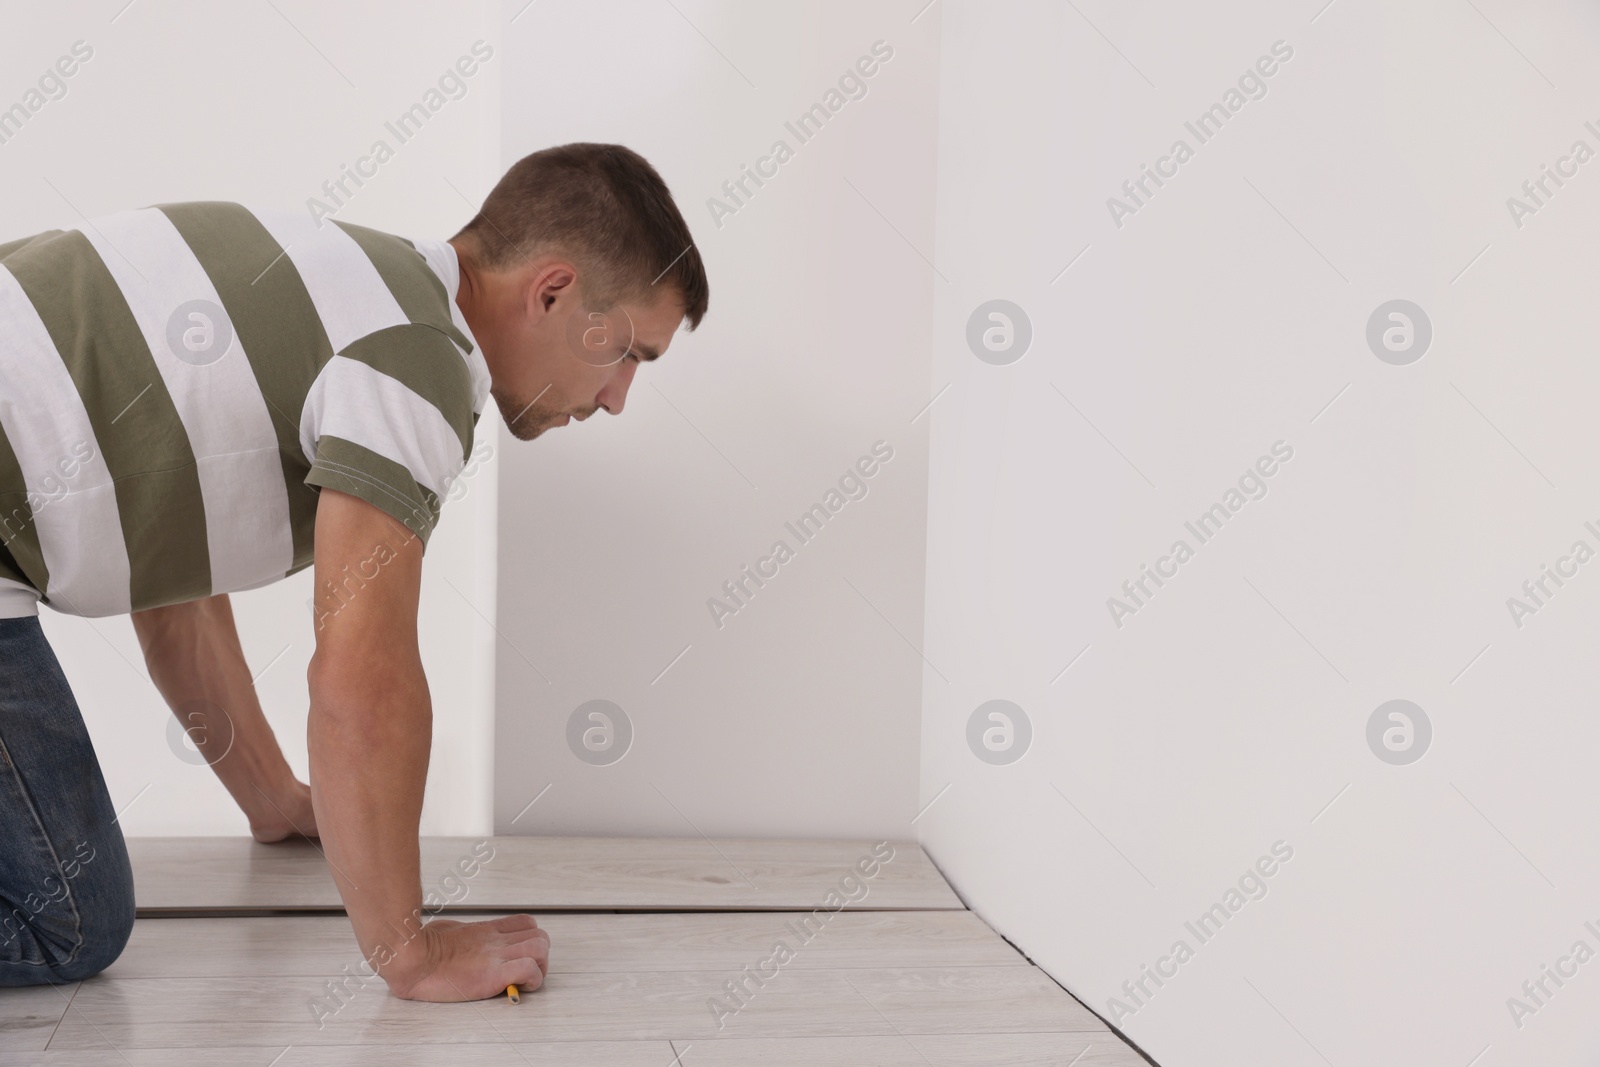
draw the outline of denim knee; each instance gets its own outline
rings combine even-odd
[[[133,898],[133,869],[121,839],[118,834],[114,841],[103,841],[98,864],[89,864],[77,878],[78,927],[80,934],[76,951],[53,969],[63,982],[76,982],[99,973],[117,961],[133,932],[134,903]]]
[[[84,865],[69,882],[76,914],[75,935],[70,943],[45,948],[45,967],[56,982],[79,981],[99,973],[111,965],[121,954],[131,935],[135,919],[135,899],[131,865],[119,834],[102,838],[92,861]]]
[[[81,914],[81,937],[74,950],[61,962],[51,962],[48,968],[57,982],[79,981],[100,973],[119,958],[131,935],[134,923],[133,898],[131,892],[111,903],[101,904],[93,913]]]

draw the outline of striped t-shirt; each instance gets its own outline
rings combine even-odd
[[[488,367],[455,302],[460,272],[453,248],[442,240],[399,237],[357,225],[224,202],[191,202],[127,211],[0,245],[0,618],[34,615],[40,600],[63,613],[93,617],[119,614],[267,585],[311,564],[317,494],[325,487],[355,495],[393,516],[426,542],[438,520],[441,499],[464,467],[490,386]]]

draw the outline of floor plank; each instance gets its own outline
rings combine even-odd
[[[887,963],[907,967],[1028,965],[1026,960],[973,913],[964,911],[840,912],[801,929],[810,912],[540,914],[536,920],[551,934],[552,964],[562,972],[735,970],[768,956],[779,938],[797,951],[784,969],[879,968]],[[345,916],[269,917],[139,918],[126,949],[104,976],[116,978],[329,975],[362,970],[360,950]],[[496,917],[497,913],[455,915],[469,921]],[[812,933],[804,944],[796,931]]]
[[[1147,1061],[1112,1035],[1047,1033],[1004,1034],[842,1038],[716,1039],[673,1043],[683,1067],[746,1067],[752,1063],[766,1067],[895,1067],[1068,1067],[1148,1067]]]
[[[895,857],[866,879],[853,870],[871,843],[827,841],[570,838],[424,839],[424,888],[441,887],[454,916],[468,920],[529,911],[551,932],[553,973],[518,1006],[499,998],[467,1005],[399,1001],[365,968],[344,915],[294,913],[340,910],[326,862],[310,843],[273,847],[230,838],[131,839],[141,916],[121,960],[76,988],[70,1007],[59,990],[0,991],[0,1067],[137,1067],[192,1063],[229,1067],[321,1067],[344,1064],[402,1067],[469,1062],[475,1067],[698,1067],[873,1064],[877,1067],[1142,1067],[1144,1059],[963,905],[917,845],[895,841]],[[752,975],[772,969],[779,940],[793,950],[759,986]],[[808,940],[797,931],[809,919],[817,924]]]
[[[930,969],[894,968],[828,971],[782,970],[735,1010],[724,989],[738,972],[723,971],[572,974],[556,971],[518,1006],[499,1000],[467,1004],[422,1004],[390,998],[377,979],[345,984],[343,996],[330,993],[326,983],[268,977],[110,979],[102,975],[84,982],[50,1044],[50,1049],[336,1045],[623,1040],[636,1041],[744,1037],[893,1036],[904,1033],[1105,1032],[1102,1023],[1034,967],[998,966]],[[724,1005],[724,1017],[713,1015],[713,1003]]]
[[[64,1014],[70,1000],[77,990],[77,982],[68,985],[0,988],[0,1049],[19,1052],[44,1049]]]
[[[835,972],[872,1005],[899,1034],[973,1034],[1017,1032],[1104,1031],[1106,1025],[1038,968],[1031,965],[1023,968],[974,967],[968,968],[890,968]]]
[[[666,1041],[632,1042],[596,1041],[592,1042],[544,1042],[519,1044],[314,1046],[170,1048],[148,1049],[54,1050],[32,1053],[0,1053],[0,1067],[182,1067],[188,1065],[211,1067],[435,1067],[465,1063],[475,1067],[673,1067],[673,1049]]]
[[[872,864],[872,842],[758,839],[549,837],[423,838],[422,881],[448,908],[487,909],[804,909],[820,907],[845,878],[844,893],[860,898],[849,906],[858,909],[960,909],[960,901],[916,842],[895,841],[891,860],[876,865],[874,877],[862,878],[854,869],[863,856]],[[262,845],[244,837],[133,837],[128,840],[140,913],[205,910],[280,910],[340,908],[342,904],[323,856],[307,841]],[[461,862],[477,869],[470,878],[458,873]]]

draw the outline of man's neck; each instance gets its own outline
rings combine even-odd
[[[498,377],[498,366],[495,351],[498,346],[493,328],[494,320],[489,302],[491,298],[490,283],[476,261],[470,243],[465,239],[453,239],[447,242],[455,251],[458,265],[458,280],[456,303],[466,321],[469,330],[480,346],[480,352],[489,370],[492,382]]]
[[[458,266],[458,282],[456,302],[467,322],[470,329],[477,333],[476,315],[482,290],[482,283],[478,272],[464,241],[460,239],[452,239],[447,242],[455,252]]]

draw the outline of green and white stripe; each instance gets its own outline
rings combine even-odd
[[[199,262],[162,211],[152,208],[113,216],[84,231],[123,294],[149,351],[158,355],[153,365],[182,425],[197,464],[194,489],[199,494],[212,587],[235,589],[265,573],[287,573],[294,561],[288,506],[270,413],[256,386],[248,358],[235,358],[232,351],[214,364],[199,367],[180,361],[167,350],[167,327],[171,309],[161,294],[170,288],[221,305],[221,300]],[[123,257],[120,248],[137,249],[138,267]],[[164,280],[161,289],[140,283],[146,278]],[[217,396],[235,398],[233,403],[216,403]],[[196,502],[184,499],[178,506],[192,509]],[[130,416],[146,398],[140,398],[129,412]]]
[[[60,611],[97,617],[264,585],[310,564],[317,489],[331,487],[368,499],[427,539],[438,517],[440,499],[464,464],[489,387],[487,368],[454,301],[458,278],[453,250],[441,240],[410,240],[348,224],[317,225],[298,212],[253,211],[229,202],[161,205],[90,220],[81,227],[0,245],[0,542],[0,616],[34,613],[38,594]],[[198,299],[223,308],[233,335],[230,349],[200,366],[172,351],[168,326],[179,306]],[[73,465],[74,448],[93,459]]]
[[[46,575],[57,589],[99,590],[91,606],[98,615],[128,611],[130,570],[111,473],[103,460],[104,451],[67,367],[32,302],[12,272],[0,270],[0,335],[5,338],[0,364],[0,428],[16,461],[16,480],[5,485],[5,514],[20,519],[1,528],[11,555],[29,578]],[[60,502],[46,502],[35,513],[21,489],[30,483],[38,493],[48,477],[72,451],[75,442],[87,442],[97,460],[86,465],[72,488],[76,491]],[[96,551],[63,551],[59,546],[94,543]]]

